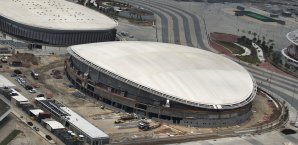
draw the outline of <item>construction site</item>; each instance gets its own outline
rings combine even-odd
[[[111,144],[120,143],[150,139],[162,139],[176,137],[183,137],[197,135],[208,134],[213,136],[222,132],[232,132],[238,130],[244,130],[254,128],[256,133],[260,132],[267,127],[274,127],[276,122],[279,122],[281,113],[280,111],[281,106],[274,101],[265,93],[261,91],[257,93],[256,99],[253,102],[252,110],[253,114],[251,118],[243,123],[235,126],[215,128],[200,128],[192,127],[170,124],[166,122],[152,120],[148,118],[140,117],[136,114],[132,113],[133,114],[126,113],[119,109],[105,104],[78,91],[69,81],[65,75],[64,64],[65,56],[48,55],[48,56],[39,57],[33,56],[32,58],[28,58],[28,62],[39,60],[38,65],[34,65],[31,63],[30,67],[23,67],[20,69],[25,77],[26,81],[39,85],[37,89],[39,93],[45,94],[43,98],[53,99],[74,111],[84,118],[93,125],[109,135]],[[2,74],[14,83],[15,79],[11,75],[14,71],[15,67],[12,67],[7,64],[2,64],[4,69]],[[29,75],[32,69],[39,73],[39,79],[36,80]],[[33,101],[36,95],[29,93],[28,98],[29,101]],[[15,89],[21,90],[19,85]],[[260,125],[266,127],[259,127]]]
[[[150,0],[121,0],[104,2],[89,0],[54,2],[57,0],[27,1],[12,0],[20,8],[17,15],[2,1],[5,15],[1,16],[0,55],[0,108],[3,108],[0,115],[0,144],[35,144],[98,145],[107,144],[122,145],[145,144],[176,144],[190,142],[190,144],[217,144],[218,140],[223,139],[222,144],[238,144],[237,139],[241,139],[249,145],[259,143],[254,139],[259,137],[262,142],[268,142],[262,138],[275,142],[276,138],[267,137],[268,134],[282,136],[277,143],[289,141],[295,143],[295,137],[285,135],[295,133],[296,120],[293,107],[297,107],[296,90],[296,79],[283,73],[279,74],[261,67],[269,66],[258,41],[263,35],[261,29],[282,33],[288,29],[278,32],[280,26],[290,27],[288,20],[295,21],[294,15],[290,17],[283,16],[289,10],[293,14],[290,0],[283,2],[272,0],[268,4],[281,6],[284,11],[277,12],[287,23],[277,23],[278,18],[272,17],[269,12],[264,14],[250,6],[256,6],[264,9],[269,7],[263,2],[250,1],[249,6],[245,6],[247,1],[236,1],[240,4],[230,4],[236,0],[219,1],[215,0],[200,1]],[[237,33],[246,33],[253,36],[256,28],[260,30],[256,42]],[[33,11],[36,18],[34,22],[28,23],[27,18],[20,13]],[[273,42],[268,36],[266,39],[268,51]],[[278,35],[274,35],[278,41],[274,41],[274,50],[280,43]],[[241,28],[239,25],[257,27],[253,30]],[[43,24],[43,17],[39,15],[46,15],[47,26]],[[11,23],[11,21],[20,19],[22,23]],[[39,12],[38,7],[50,13]],[[248,43],[247,49],[240,45]],[[231,143],[227,141],[237,138],[235,142]],[[28,25],[28,30],[23,29],[23,25]],[[52,12],[52,7],[60,9]],[[240,10],[241,18],[235,10]],[[50,30],[52,22],[56,26]],[[199,143],[192,143],[192,141],[203,141]],[[262,23],[262,27],[255,26]],[[66,22],[58,24],[57,21]],[[25,7],[19,6],[26,3]],[[231,31],[236,33],[221,32]],[[217,23],[221,21],[224,25]]]

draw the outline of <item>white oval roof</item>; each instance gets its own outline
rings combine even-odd
[[[296,45],[298,45],[298,29],[296,30],[295,30],[291,32],[287,33],[286,38],[287,36],[287,39]]]
[[[254,83],[252,78],[248,72],[240,65],[220,55],[199,49],[180,45],[153,42],[129,41],[122,41],[120,42],[108,42],[87,44],[72,46],[68,48],[70,54],[92,65],[97,66],[109,72],[133,82],[159,92],[172,96],[170,100],[180,100],[181,103],[185,99],[185,104],[194,103],[212,105],[219,105],[216,109],[220,109],[220,105],[226,105],[236,104],[247,100],[251,95],[254,89]]]
[[[31,26],[49,29],[66,30],[102,30],[111,29],[115,28],[118,24],[116,21],[96,11],[78,4],[73,3],[65,0],[0,0],[0,16],[4,17],[19,23]]]

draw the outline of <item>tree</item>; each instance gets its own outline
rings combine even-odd
[[[282,53],[276,51],[274,52],[273,52],[271,57],[274,64],[278,64],[280,62],[281,54]]]
[[[259,45],[261,44],[261,40],[259,38],[256,43]]]
[[[265,41],[263,41],[261,45],[261,47],[265,54],[267,54],[268,57],[268,46],[267,46]]]
[[[257,35],[257,33],[253,32],[253,36],[256,37]]]
[[[274,45],[270,45],[269,48],[269,53],[272,53],[274,47],[272,46]]]
[[[262,37],[263,41],[265,41],[266,40],[265,36]]]
[[[247,46],[251,47],[252,43],[252,42],[253,41],[248,38],[246,38],[245,42],[246,46]]]
[[[84,0],[78,0],[78,3],[82,5],[84,4]]]
[[[255,42],[256,44],[257,38],[254,37],[253,40],[254,44]]]
[[[238,39],[238,43],[243,44],[245,43],[246,37],[247,36],[243,36],[239,38]]]

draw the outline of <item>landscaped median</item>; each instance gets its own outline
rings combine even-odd
[[[253,64],[259,64],[260,62],[260,60],[258,58],[256,49],[254,48],[250,45],[246,45],[246,40],[243,40],[243,38],[235,35],[229,34],[219,33],[215,32],[210,34],[210,39],[212,47],[213,47],[221,53],[223,53],[226,55],[232,56],[237,58],[243,61]],[[245,49],[242,47],[244,47],[250,50],[249,51]],[[227,53],[228,50],[231,53]]]
[[[239,46],[235,44],[230,42],[220,41],[219,40],[217,41],[216,42],[221,45],[226,47],[227,49],[231,51],[232,54],[239,54],[239,55],[244,53],[246,51]]]

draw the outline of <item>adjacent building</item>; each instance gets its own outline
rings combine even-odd
[[[65,46],[95,42],[111,41],[115,40],[116,34],[116,28],[118,24],[116,21],[96,11],[75,3],[69,2],[65,0],[0,0],[0,31],[13,37],[35,44],[40,44],[58,46]]]
[[[55,100],[50,99],[46,99],[43,97],[39,97],[35,99],[35,103],[41,108],[45,111],[49,112],[52,114],[52,118],[53,118],[60,122],[63,125],[58,125],[57,123],[51,124],[52,122],[46,126],[48,130],[49,128],[52,132],[52,129],[62,129],[61,127],[64,126],[71,131],[71,136],[77,136],[81,139],[82,139],[87,143],[91,145],[97,145],[108,144],[109,142],[109,135],[108,135],[86,120],[78,114],[70,109],[59,102]],[[59,134],[57,130],[55,131],[54,131],[62,141],[67,142],[65,139],[69,135],[63,134]],[[55,126],[59,126],[59,127],[55,127]]]
[[[298,69],[298,28],[297,30],[290,32],[286,35],[287,38],[292,44],[286,48],[285,48],[281,51],[282,55],[282,64],[285,66]]]

